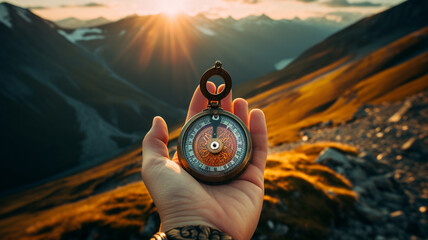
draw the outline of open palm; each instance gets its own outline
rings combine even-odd
[[[207,225],[218,229],[230,235],[235,239],[250,239],[256,228],[260,215],[263,201],[264,189],[264,179],[263,175],[267,154],[267,135],[264,115],[261,110],[253,110],[249,115],[247,102],[243,99],[237,99],[232,102],[231,92],[222,102],[223,109],[231,112],[238,116],[249,128],[253,144],[253,154],[249,165],[243,174],[235,180],[223,185],[207,185],[197,181],[183,169],[176,154],[171,161],[168,156],[167,144],[168,140],[168,130],[165,122],[159,117],[154,118],[152,127],[143,140],[143,154],[142,175],[144,182],[156,205],[161,218],[163,232],[176,227],[192,225]],[[207,107],[207,101],[200,91],[198,86],[191,101],[186,121]],[[208,82],[207,87],[213,94],[216,90],[214,83]],[[218,92],[222,91],[223,86],[219,86]]]

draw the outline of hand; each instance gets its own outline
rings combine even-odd
[[[143,180],[159,212],[162,225],[160,229],[164,232],[172,228],[189,225],[205,225],[216,228],[230,235],[235,239],[250,239],[254,232],[258,223],[262,207],[264,192],[264,171],[267,155],[267,133],[264,113],[258,109],[253,110],[248,115],[248,103],[243,99],[235,99],[232,104],[232,94],[231,93],[221,102],[224,110],[234,113],[248,126],[253,143],[253,154],[249,165],[243,174],[236,179],[224,185],[208,185],[198,182],[181,167],[177,154],[170,161],[167,148],[168,136],[168,130],[165,121],[160,117],[154,118],[152,127],[143,140],[143,151],[142,174]],[[195,92],[191,101],[186,121],[207,107],[207,101],[198,87]],[[207,89],[214,94],[216,87],[212,82],[208,82]],[[222,91],[224,85],[219,87],[218,92]]]

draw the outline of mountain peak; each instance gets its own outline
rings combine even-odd
[[[7,2],[4,2],[0,3],[0,23],[2,23],[11,29],[13,26],[12,20],[15,20],[16,17],[20,18],[29,23],[33,22],[32,21],[32,17],[35,15],[32,12],[27,9],[11,4]]]
[[[2,2],[1,1],[0,6],[13,6],[15,5],[8,3],[10,2]]]
[[[12,28],[12,24],[10,20],[11,20],[9,13],[9,12],[8,8],[12,5],[6,2],[2,2],[4,3],[0,3],[0,23],[2,23],[7,26],[7,27]]]

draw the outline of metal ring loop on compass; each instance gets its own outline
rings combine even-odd
[[[209,101],[209,102],[216,101],[220,102],[220,100],[226,97],[230,91],[232,87],[232,81],[230,76],[227,71],[222,68],[222,64],[218,61],[217,61],[215,66],[207,70],[203,75],[200,82],[200,89],[202,93]],[[222,92],[221,92],[217,94],[213,94],[209,92],[206,86],[207,81],[213,76],[215,76],[215,75],[219,76],[224,80],[225,86],[225,87]]]

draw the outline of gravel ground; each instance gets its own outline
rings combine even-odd
[[[322,141],[332,141],[344,143],[356,147],[360,152],[360,156],[346,156],[351,164],[347,164],[331,161],[319,162],[332,168],[349,179],[354,185],[354,189],[359,195],[359,200],[352,211],[343,213],[332,228],[329,239],[428,239],[428,219],[427,214],[428,200],[428,91],[410,97],[401,102],[387,103],[376,105],[365,105],[356,112],[352,121],[334,127],[331,121],[300,131],[301,142],[286,144],[270,149],[271,153],[289,150],[306,143],[312,143]],[[326,153],[334,157],[335,151]]]

